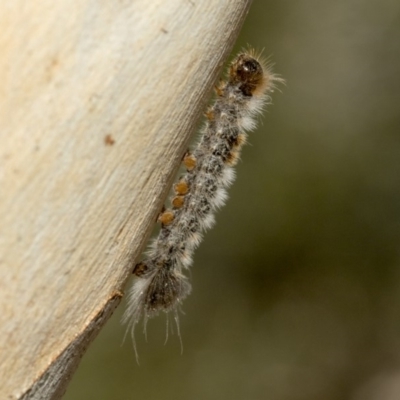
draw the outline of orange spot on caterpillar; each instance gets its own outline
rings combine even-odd
[[[245,143],[246,145],[247,139],[247,135],[242,133],[237,136],[236,144],[235,142],[234,146],[237,147],[241,148]]]
[[[180,181],[174,185],[174,190],[176,194],[180,195],[184,195],[188,193],[189,189],[187,182],[184,180],[182,180]]]
[[[219,95],[219,97],[223,96],[224,91],[226,84],[224,81],[220,81],[215,87],[215,91],[218,97]]]
[[[227,165],[232,166],[236,165],[239,159],[239,151],[233,150],[229,153],[229,154],[227,158],[226,163]]]
[[[158,221],[162,223],[163,225],[167,225],[171,223],[174,219],[175,216],[173,211],[169,210],[168,210],[159,215]]]
[[[184,155],[183,162],[187,170],[189,171],[193,170],[196,166],[197,161],[195,156],[188,152]]]
[[[174,208],[181,208],[183,206],[184,202],[184,196],[179,195],[179,196],[174,197],[172,200],[172,204]]]
[[[213,121],[215,118],[215,114],[213,109],[211,108],[209,108],[205,113],[206,118],[210,121]]]

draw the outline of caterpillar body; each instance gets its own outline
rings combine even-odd
[[[276,83],[284,80],[272,73],[268,66],[252,49],[238,54],[229,67],[227,81],[221,81],[216,88],[216,101],[206,112],[206,122],[201,132],[200,140],[194,150],[186,153],[182,160],[187,172],[173,187],[175,195],[171,200],[171,208],[162,212],[159,217],[161,227],[158,237],[153,240],[145,260],[136,265],[132,272],[137,276],[129,293],[128,304],[122,321],[130,325],[133,334],[136,324],[143,318],[146,327],[147,320],[162,311],[166,312],[173,311],[178,326],[178,310],[181,303],[191,292],[191,285],[184,272],[192,263],[193,252],[201,242],[203,233],[214,225],[214,212],[224,204],[227,197],[226,188],[230,186],[235,178],[234,167],[238,160],[240,151],[247,139],[246,131],[252,131],[256,125],[255,118],[270,100],[269,94],[273,91]]]

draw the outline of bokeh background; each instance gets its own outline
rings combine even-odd
[[[99,399],[128,400],[132,399],[329,400],[400,400],[400,20],[400,2],[396,0],[343,0],[328,2],[316,0],[254,0],[235,50],[248,43],[257,48],[264,48],[275,64],[275,70],[287,80],[287,85],[276,93],[259,129],[250,138],[251,145],[245,148],[228,204],[218,214],[216,227],[208,233],[196,256],[191,273],[193,293],[185,302],[181,323],[183,354],[177,334],[171,335],[164,346],[166,319],[162,316],[149,322],[147,343],[139,331],[136,338],[141,362],[137,365],[130,340],[121,345],[125,330],[120,324],[123,303],[87,352],[65,396],[67,400]]]

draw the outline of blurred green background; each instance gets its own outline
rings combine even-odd
[[[236,183],[231,189],[229,203],[217,214],[217,226],[208,233],[196,256],[191,273],[193,293],[184,303],[185,315],[181,315],[182,353],[177,335],[171,335],[165,346],[165,316],[149,321],[147,343],[140,331],[136,336],[140,359],[138,367],[129,338],[121,347],[125,329],[119,324],[125,303],[117,311],[87,352],[65,396],[66,400],[95,399],[153,399],[340,400],[400,400],[400,12],[400,2],[396,0],[365,0],[325,2],[316,0],[282,1],[254,0],[235,50],[248,43],[270,55],[276,71],[286,79],[287,85],[273,95],[273,104],[263,118],[261,127],[249,137],[251,145],[244,148]]]

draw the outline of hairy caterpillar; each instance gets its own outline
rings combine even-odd
[[[192,254],[200,243],[204,232],[214,225],[214,212],[224,204],[227,197],[226,188],[232,184],[235,176],[233,167],[237,163],[241,148],[246,142],[247,136],[245,132],[255,129],[256,123],[255,118],[270,100],[269,94],[273,91],[276,83],[284,81],[274,74],[262,59],[251,50],[240,52],[230,65],[227,82],[221,82],[216,88],[216,100],[206,113],[206,123],[201,132],[200,141],[194,150],[185,154],[183,162],[187,172],[174,186],[175,195],[171,200],[171,208],[162,212],[159,218],[161,228],[158,237],[151,243],[147,259],[136,265],[133,272],[137,276],[129,294],[128,305],[122,321],[129,324],[133,332],[135,326],[143,316],[145,325],[148,319],[162,311],[166,312],[173,311],[178,326],[178,309],[183,299],[187,297],[191,290],[191,286],[184,272],[192,263]]]

